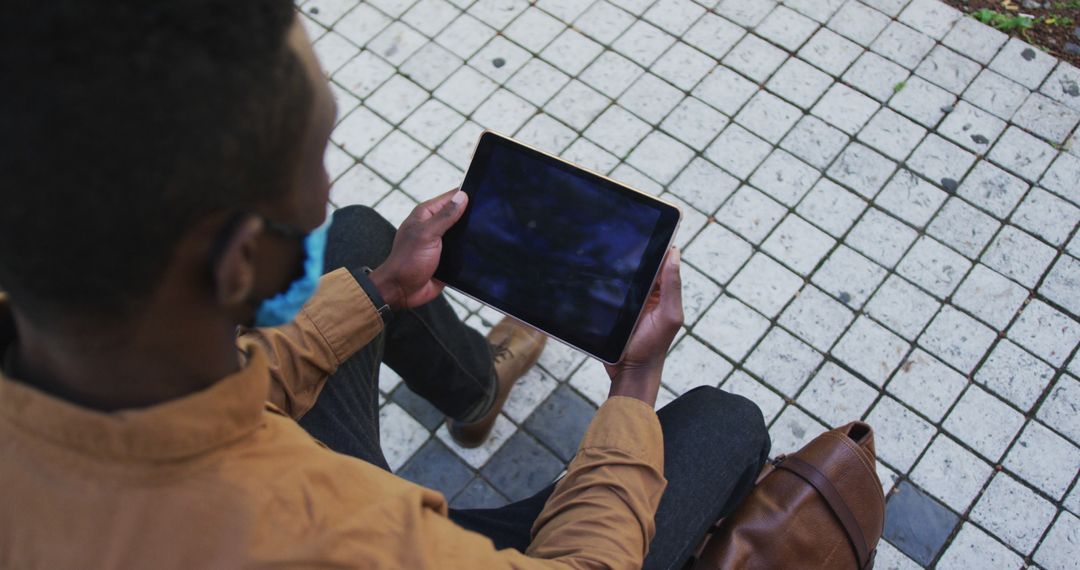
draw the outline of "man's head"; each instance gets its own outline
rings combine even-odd
[[[10,293],[15,309],[38,324],[90,317],[122,321],[137,314],[170,280],[182,280],[193,298],[245,308],[281,289],[293,276],[299,244],[266,231],[257,214],[307,232],[324,220],[328,183],[321,158],[333,120],[334,106],[290,0],[206,0],[89,2],[58,0],[47,2],[19,2],[8,10],[20,19],[0,36],[0,141],[0,287]]]

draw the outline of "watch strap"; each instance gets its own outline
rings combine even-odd
[[[350,269],[351,274],[373,303],[385,326],[393,319],[393,313],[391,308],[382,297],[370,276],[373,270],[366,266],[355,269]]]

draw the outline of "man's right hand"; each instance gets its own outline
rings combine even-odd
[[[661,375],[668,348],[684,322],[681,291],[681,280],[679,272],[680,252],[673,248],[667,255],[658,279],[650,294],[637,327],[630,339],[623,357],[617,364],[605,366],[612,382],[609,396],[622,396],[635,397],[654,407],[660,385]]]

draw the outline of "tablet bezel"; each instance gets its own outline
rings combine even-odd
[[[591,347],[584,347],[567,338],[566,332],[550,330],[515,315],[513,306],[501,306],[491,299],[485,299],[483,291],[474,291],[447,279],[441,263],[434,277],[454,290],[565,343],[607,364],[615,364],[622,358],[630,339],[639,324],[650,291],[658,276],[664,260],[674,241],[681,223],[682,213],[679,207],[592,170],[572,163],[557,156],[493,131],[485,129],[478,138],[461,189],[468,193],[470,189],[470,176],[480,176],[477,158],[484,144],[504,145],[518,152],[524,152],[561,169],[583,174],[586,178],[593,177],[600,185],[618,190],[636,201],[648,203],[658,209],[661,217],[649,239],[650,249],[662,253],[639,306],[632,321],[622,315],[633,306],[625,301],[621,308],[616,327],[618,331],[627,330],[625,338],[608,339],[608,344],[595,350]],[[669,225],[673,229],[665,242],[656,242],[660,233]],[[645,282],[635,274],[634,283]],[[663,247],[655,248],[656,243],[663,243]],[[639,271],[644,271],[647,265],[642,265]],[[447,233],[452,235],[454,227]]]

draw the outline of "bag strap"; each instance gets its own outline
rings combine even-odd
[[[860,569],[872,567],[873,556],[869,549],[861,528],[853,514],[839,493],[828,478],[812,465],[796,457],[790,456],[777,463],[776,467],[792,472],[816,489],[842,525],[855,551]]]

